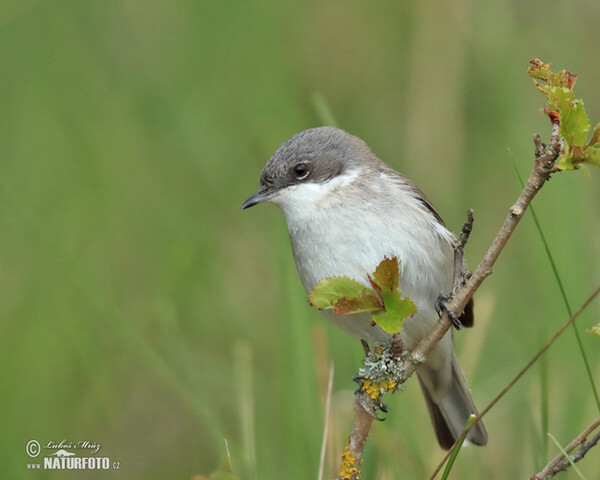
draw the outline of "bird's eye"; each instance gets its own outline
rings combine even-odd
[[[274,179],[272,174],[268,173],[263,173],[261,177],[261,182],[270,185],[274,183]]]
[[[295,177],[300,180],[305,178],[308,176],[309,172],[308,165],[304,163],[298,163],[300,164],[296,164],[293,168],[293,172]]]

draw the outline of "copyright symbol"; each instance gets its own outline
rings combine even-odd
[[[32,440],[27,443],[26,449],[26,453],[31,457],[36,457],[40,454],[41,447],[39,442],[35,440]]]

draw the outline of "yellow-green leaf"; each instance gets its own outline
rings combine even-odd
[[[342,297],[333,303],[333,311],[335,315],[343,315],[366,312],[372,312],[384,309],[383,308],[378,298],[374,294],[370,293],[366,289],[360,296]]]
[[[396,257],[390,258],[385,257],[379,264],[373,274],[373,281],[383,290],[393,291],[398,288],[399,276],[399,264]]]
[[[336,315],[343,315],[353,313],[357,313],[382,309],[381,305],[374,292],[357,281],[343,276],[337,277],[328,277],[319,281],[307,297],[310,304],[322,310],[327,309],[332,309]]]
[[[559,124],[559,134],[564,140],[564,146],[555,167],[561,170],[569,170],[582,169],[586,171],[586,163],[600,167],[600,123],[595,126],[590,142],[586,144],[586,139],[591,126],[582,101],[574,96],[573,89],[577,76],[565,70],[556,73],[551,70],[552,64],[547,64],[536,58],[531,63],[528,72],[538,88],[546,97],[546,104],[541,112],[548,115],[553,124]]]
[[[530,66],[528,69],[528,74],[535,80],[540,80],[551,86],[556,86],[565,87],[572,89],[577,79],[577,75],[565,70],[556,73],[551,70],[552,63],[547,64],[538,59],[535,59],[530,62]],[[540,85],[536,82],[538,89]]]
[[[573,158],[570,154],[569,156],[560,157],[560,160],[556,163],[556,167],[561,170],[573,170],[577,167],[576,166],[573,162]]]
[[[585,111],[581,100],[574,100],[565,110],[560,112],[560,135],[571,145],[581,146],[585,143],[590,126],[589,119]]]
[[[573,91],[565,87],[557,86],[547,86],[540,86],[539,89],[546,94],[548,106],[551,111],[567,111],[574,100],[574,95]]]
[[[381,294],[385,307],[385,311],[373,313],[372,318],[382,329],[388,333],[392,334],[400,332],[403,327],[404,320],[413,316],[417,311],[416,305],[408,298],[401,298],[399,290],[394,292],[383,292]]]
[[[402,330],[404,320],[414,315],[417,311],[415,304],[408,298],[401,298],[398,288],[399,276],[399,261],[394,257],[392,258],[384,258],[377,267],[373,274],[373,278],[369,277],[373,289],[367,288],[358,281],[344,276],[330,277],[320,280],[308,296],[309,303],[321,310],[330,309],[337,315],[345,315],[364,312],[371,312],[373,321],[388,333],[397,333]]]

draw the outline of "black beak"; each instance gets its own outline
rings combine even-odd
[[[265,186],[261,186],[257,191],[242,204],[241,209],[246,209],[263,202],[269,199],[276,191],[276,190],[269,189]]]

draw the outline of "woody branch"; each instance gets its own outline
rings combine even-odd
[[[509,209],[508,214],[503,224],[480,263],[463,287],[458,290],[448,305],[448,310],[459,316],[469,301],[485,279],[492,273],[492,269],[497,259],[526,211],[532,200],[552,174],[557,171],[555,164],[561,149],[558,123],[553,123],[552,132],[550,142],[547,146],[543,143],[539,135],[534,135],[535,155],[535,161],[533,169],[518,199]],[[349,452],[355,459],[355,465],[359,467],[363,449],[373,421],[373,411],[369,402],[361,395],[357,395],[355,402],[356,419],[348,442]],[[431,333],[418,344],[402,365],[406,374],[405,379],[409,378],[452,326],[448,313],[444,311]]]

